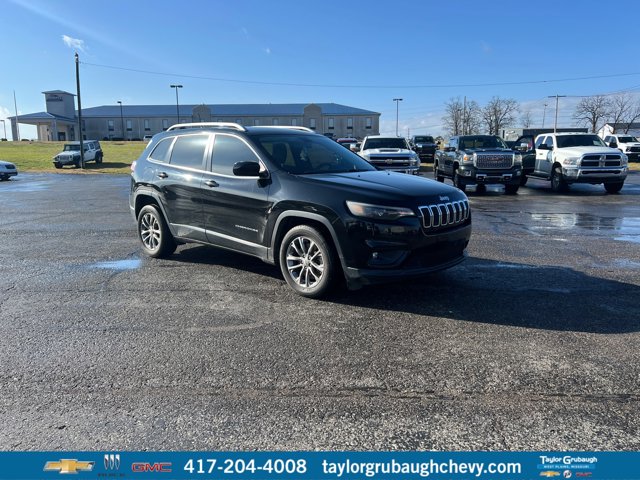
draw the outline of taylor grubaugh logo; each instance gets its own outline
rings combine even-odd
[[[61,474],[76,474],[81,471],[92,471],[95,462],[91,461],[79,461],[75,459],[62,459],[58,461],[50,461],[46,462],[43,471],[56,471]]]

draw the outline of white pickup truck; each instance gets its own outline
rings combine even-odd
[[[604,141],[609,147],[616,148],[623,152],[627,156],[629,161],[638,161],[640,158],[640,143],[636,137],[626,134],[612,134],[604,137]]]
[[[527,173],[529,177],[540,178],[550,180],[553,191],[559,192],[566,191],[569,185],[576,183],[603,184],[607,193],[618,193],[622,188],[628,172],[628,157],[619,150],[607,146],[602,139],[595,134],[570,132],[568,133],[548,133],[539,135],[535,142],[535,166],[533,172]]]
[[[392,137],[380,135],[372,135],[364,138],[358,153],[360,156],[379,169],[418,175],[420,167],[420,160],[417,154],[410,147],[406,139],[402,137]]]

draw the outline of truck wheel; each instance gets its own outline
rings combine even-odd
[[[511,195],[515,194],[518,192],[520,185],[518,184],[509,184],[505,185],[505,193]]]
[[[485,194],[486,192],[486,185],[482,184],[477,184],[476,187],[476,193],[479,194]]]
[[[614,194],[619,193],[623,186],[624,182],[617,182],[615,183],[606,183],[605,182],[604,187],[607,193],[612,194]]]
[[[528,178],[527,176],[523,174],[520,179],[520,186],[522,186],[526,185]]]
[[[54,163],[55,168],[57,169],[61,169],[62,167],[63,166],[59,163]]]
[[[102,154],[97,154],[95,158],[95,162],[98,164],[101,164],[102,162]]]
[[[553,191],[557,193],[564,192],[568,189],[568,185],[564,179],[560,167],[556,167],[552,170],[551,179],[551,187]]]
[[[453,182],[454,186],[455,186],[463,192],[465,192],[466,185],[465,184],[462,179],[458,173],[458,172],[457,168],[454,172],[453,178]]]
[[[434,178],[439,182],[444,182],[444,178],[443,176],[439,174],[438,167],[438,163],[436,162],[434,162]]]
[[[74,160],[74,164],[75,168],[80,168],[80,160],[76,160],[75,162]]]
[[[285,236],[280,246],[279,261],[282,273],[287,283],[299,295],[312,298],[318,298],[326,294],[332,286],[336,261],[336,257],[333,248],[319,231],[309,225],[299,225],[292,228]]]
[[[148,255],[155,258],[162,258],[171,255],[175,250],[177,246],[175,241],[166,223],[162,214],[156,206],[152,205],[146,205],[140,211],[138,215],[138,235],[141,241],[144,252]]]

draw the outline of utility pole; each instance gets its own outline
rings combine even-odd
[[[124,125],[123,112],[122,101],[117,101],[120,107],[121,125],[122,135],[122,139],[124,142],[125,138],[125,129]]]
[[[545,101],[544,105],[543,114],[542,124],[542,128],[544,128],[546,113],[546,109],[548,105]]]
[[[404,100],[401,98],[394,98],[393,101],[396,102],[396,136],[400,135],[399,134],[398,128],[399,122],[399,102]]]
[[[554,133],[556,133],[557,129],[558,108],[559,100],[557,99],[566,97],[566,95],[557,95],[557,94],[553,96],[549,96],[548,98],[555,98],[556,100],[555,116],[554,129]]]
[[[467,125],[466,116],[466,107],[467,99],[465,94],[464,98],[463,109],[462,129],[462,135],[467,135],[468,133],[466,130],[466,123]]]
[[[178,94],[178,90],[179,88],[183,88],[183,85],[173,84],[172,85],[171,83],[170,88],[175,88],[176,98],[176,104],[177,118],[178,118],[177,122],[179,125],[180,121],[179,106]]]
[[[18,117],[18,113],[16,97],[15,90],[13,91],[14,101],[14,105],[16,120],[16,131],[17,141],[20,141],[19,122]],[[14,141],[16,141],[16,138],[14,138]]]
[[[80,147],[80,163],[81,169],[84,169],[84,148],[83,141],[82,120],[81,99],[80,88],[79,65],[79,57],[77,51],[75,54],[76,76],[77,91],[78,107],[78,127]]]

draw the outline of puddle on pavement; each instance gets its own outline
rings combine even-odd
[[[619,240],[635,242],[640,242],[640,217],[604,217],[591,214],[577,213],[545,213],[541,214],[531,214],[533,224],[530,228],[534,230],[563,229],[569,229],[580,228],[588,230],[605,232],[610,231],[619,236],[614,239]]]
[[[117,270],[131,270],[136,269],[141,267],[142,263],[142,259],[126,259],[124,260],[100,262],[87,266],[90,268],[95,268]]]

